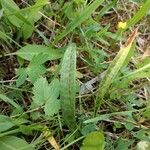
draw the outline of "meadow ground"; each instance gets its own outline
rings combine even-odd
[[[66,0],[0,0],[0,150],[79,150],[150,150],[150,45],[150,0]]]

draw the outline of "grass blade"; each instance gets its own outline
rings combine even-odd
[[[117,0],[113,0],[111,1],[110,2],[110,3],[104,6],[99,13],[101,15],[98,15],[98,19],[100,20],[100,19],[105,13],[109,11],[109,9],[113,8],[114,6],[115,4],[116,6]]]
[[[117,84],[117,88],[121,88],[128,83],[132,81],[137,79],[150,77],[150,64],[148,64],[136,70],[135,71],[128,74],[120,78],[115,81]]]
[[[4,95],[5,94],[0,94],[0,99],[7,103],[11,104],[13,106],[20,112],[22,112],[22,110],[21,106],[20,106],[11,99]]]
[[[125,111],[115,112],[104,114],[98,116],[84,121],[83,123],[87,124],[90,123],[97,123],[98,121],[107,120],[114,116],[124,115],[124,116],[126,115],[130,116],[128,115],[132,115],[132,113],[137,112],[141,112],[145,110],[145,108],[144,108],[137,110],[138,109],[129,110]]]
[[[80,16],[78,16],[68,24],[66,28],[61,34],[56,37],[55,42],[57,42],[64,37],[78,26],[89,17],[90,17],[90,16],[98,7],[104,0],[95,0],[91,5],[85,8],[83,12],[81,12]]]
[[[103,99],[109,88],[111,84],[115,78],[118,74],[119,70],[123,67],[126,60],[130,58],[127,58],[131,55],[129,55],[132,45],[132,44],[134,40],[137,35],[137,30],[139,29],[136,29],[129,38],[126,43],[124,48],[121,48],[119,52],[107,70],[105,77],[103,78],[101,82],[98,90],[98,94],[96,98],[94,114],[95,116],[97,113],[98,109],[103,101]]]
[[[0,32],[0,39],[4,40],[9,46],[11,44],[7,41],[9,40],[13,42],[15,44],[19,47],[21,47],[21,45],[20,45],[14,40],[5,33],[1,31]],[[8,40],[7,40],[7,39],[8,39]]]
[[[150,8],[150,0],[147,0],[142,6],[139,11],[135,14],[134,14],[133,18],[132,18],[127,22],[128,28],[132,26],[133,26],[144,17]]]
[[[70,129],[72,130],[76,129],[75,112],[75,103],[76,85],[76,79],[75,81],[76,73],[76,48],[75,44],[70,44],[65,52],[62,62],[62,66],[60,71],[61,75],[61,82],[60,80],[61,87],[60,91],[61,104],[62,112],[65,122]]]

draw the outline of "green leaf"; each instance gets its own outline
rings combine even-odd
[[[45,54],[41,53],[37,55],[33,57],[33,58],[30,63],[26,69],[26,73],[28,74],[29,78],[33,84],[41,75],[43,75],[45,72],[46,74],[46,69],[42,64],[46,61],[48,56]]]
[[[150,108],[148,108],[143,112],[142,113],[142,114],[145,118],[150,119]]]
[[[26,69],[24,68],[20,68],[18,69],[16,75],[17,73],[18,79],[16,81],[16,86],[18,87],[22,85],[25,81],[27,77]]]
[[[66,28],[60,35],[56,37],[55,42],[56,42],[63,38],[64,37],[73,30],[77,27],[83,22],[90,17],[93,12],[99,7],[104,0],[95,0],[92,4],[87,7],[81,12],[79,16],[75,17],[66,27]]]
[[[96,131],[89,133],[86,137],[83,142],[83,147],[82,145],[81,150],[104,150],[105,142],[105,138],[102,132]]]
[[[41,77],[42,78],[38,79],[34,85],[33,91],[34,95],[33,98],[33,102],[39,106],[45,105],[44,108],[45,114],[49,116],[53,116],[54,114],[58,113],[58,112],[60,108],[60,101],[58,99],[60,91],[60,86],[59,81],[58,79],[54,79],[49,85],[46,79]]]
[[[25,135],[32,135],[33,134],[32,130],[33,132],[33,128],[31,126],[21,125],[20,124],[19,128],[21,132]],[[35,130],[36,130],[36,129],[35,128]]]
[[[116,84],[117,88],[121,88],[126,85],[130,82],[137,79],[150,77],[150,64],[148,64],[132,72],[127,74],[128,75],[125,75],[122,77],[114,81],[115,83],[116,81],[117,86]]]
[[[6,0],[2,0],[2,6],[6,15],[5,15],[11,23],[15,26],[19,28],[20,32],[23,36],[24,39],[26,39],[30,37],[35,28],[34,25],[34,23],[40,19],[42,15],[38,13],[42,9],[42,7],[48,3],[48,0],[37,0],[35,4],[33,6],[24,8],[25,9],[20,9],[14,1],[10,0],[4,1]]]
[[[11,99],[6,96],[7,95],[0,94],[0,99],[7,103],[9,103],[13,106],[18,110],[20,111],[18,112],[22,112],[22,110],[21,106],[20,106]]]
[[[40,76],[42,76],[45,72],[46,74],[46,69],[42,64],[46,61],[48,56],[45,54],[41,53],[37,55],[33,57],[33,58],[29,64],[27,68],[22,68],[18,69],[17,74],[17,76],[19,76],[16,82],[16,83],[18,87],[24,83],[27,77],[27,75],[33,84]]]
[[[16,125],[10,121],[12,120],[8,117],[3,115],[0,115],[0,132],[2,132],[6,131],[14,126]]]
[[[33,84],[40,76],[42,76],[45,72],[46,74],[46,68],[44,66],[40,65],[29,65],[26,69],[27,75],[28,73],[29,78]]]
[[[24,140],[14,136],[6,136],[1,138],[0,139],[0,149],[3,150],[35,150],[33,146],[29,144]]]
[[[113,8],[115,4],[116,6],[117,0],[113,0],[111,1],[110,2],[110,3],[105,5],[100,11],[99,14],[101,15],[98,15],[98,19],[100,20],[100,19],[105,13],[109,11],[110,8],[111,10],[112,6]]]
[[[1,1],[2,8],[3,8],[6,15],[6,16],[13,25],[17,27],[21,27],[22,24],[25,23],[29,25],[31,28],[32,26],[32,25],[19,11],[20,10],[16,3],[12,0],[6,0],[8,1],[4,0],[1,0],[0,3]],[[11,15],[9,14],[14,13],[15,11],[15,15]],[[18,14],[17,12],[18,10]]]
[[[49,96],[49,88],[48,83],[46,79],[46,78],[41,77],[41,78],[38,79],[35,83],[33,89],[33,94],[34,94],[33,98],[33,102],[39,106],[41,106],[48,100]]]
[[[130,53],[132,46],[132,44],[134,40],[137,35],[137,28],[132,34],[127,41],[127,43],[125,47],[121,48],[116,57],[115,57],[113,61],[108,68],[106,72],[106,74],[104,78],[102,80],[99,86],[98,92],[98,96],[97,94],[94,110],[95,108],[94,112],[94,116],[95,114],[96,116],[98,109],[103,101],[103,99],[105,95],[109,89],[110,86],[117,76],[120,70],[125,64],[126,60],[129,61],[130,57],[131,57]]]
[[[31,37],[32,34],[34,30],[34,26],[29,25],[28,24],[24,24],[21,29],[23,38],[25,39],[29,39],[27,38]],[[34,23],[32,24],[34,25]]]
[[[39,12],[42,8],[42,7],[48,3],[48,0],[37,0],[35,4],[35,5],[32,6],[27,9],[29,11],[26,11],[27,16],[27,20],[33,24],[41,18],[41,14],[39,14]],[[25,24],[23,25],[21,31],[22,29],[24,39],[26,39],[30,37],[34,29],[34,25],[33,27],[29,26],[31,25]]]
[[[116,141],[116,150],[129,150],[129,148],[134,142],[135,141],[131,139],[131,140],[124,139],[120,138],[119,137]]]
[[[95,123],[99,121],[106,120],[110,119],[110,117],[119,115],[126,116],[132,116],[133,111],[134,112],[137,112],[139,110],[134,109],[132,110],[126,111],[116,112],[104,114],[98,116],[91,119],[89,119],[83,122],[84,123]]]
[[[60,73],[61,75],[61,91],[60,95],[61,101],[61,107],[63,116],[66,123],[68,127],[72,130],[74,130],[76,128],[75,113],[75,107],[76,83],[76,45],[74,44],[70,44],[66,50],[62,61]]]
[[[40,16],[39,11],[41,11],[44,5],[45,7],[46,3],[47,5],[49,1],[47,0],[36,0],[36,3],[32,6],[28,8],[27,9],[28,16],[28,20],[36,22],[37,21],[41,18],[41,14]]]
[[[1,31],[0,32],[0,39],[6,42],[7,43],[9,43],[6,37],[7,36],[6,33],[5,33]]]
[[[13,0],[7,0],[9,1],[1,0],[0,2],[2,6],[2,9],[3,7],[5,14],[6,12],[6,15],[10,14],[11,12],[8,7],[10,5],[12,5],[9,7],[13,7],[13,10],[18,11],[19,9],[19,8]],[[21,19],[19,19],[15,16],[9,16],[7,17],[11,23],[17,27],[20,27],[20,24],[23,22],[19,20]],[[8,2],[9,4],[7,4]]]
[[[127,22],[128,28],[135,25],[137,23],[147,14],[149,9],[150,9],[150,0],[147,0],[142,6],[141,8],[140,6],[140,10],[136,13],[134,15],[131,19]]]
[[[47,55],[47,59],[44,61],[57,59],[62,57],[62,51],[61,51],[57,49],[53,49],[50,47],[49,47],[42,45],[36,45],[34,44],[32,45],[29,44],[23,47],[19,50],[16,52],[16,56],[17,55],[26,60],[31,61],[33,57],[41,53],[42,53],[46,55]]]
[[[83,127],[82,128],[81,133],[84,135],[86,135],[91,132],[96,130],[96,128],[97,128],[95,123],[89,123],[91,124],[87,124]]]
[[[9,46],[10,44],[10,42],[16,43],[15,44],[19,47],[21,47],[17,42],[10,37],[4,32],[0,31],[0,38],[5,41]],[[11,40],[9,41],[7,40]]]
[[[46,102],[44,112],[45,110],[45,114],[49,116],[53,116],[53,115],[58,113],[60,108],[60,101],[57,99],[59,95],[60,91],[60,84],[58,79],[55,79],[50,83],[49,88],[49,98]]]
[[[132,123],[128,122],[125,124],[125,128],[130,131],[134,129],[135,127],[136,126]]]
[[[42,53],[38,53],[40,54],[34,56],[31,61],[29,65],[30,67],[30,65],[33,66],[38,65],[36,66],[41,65],[46,62],[48,57],[47,54]]]

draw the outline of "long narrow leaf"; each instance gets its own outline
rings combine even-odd
[[[76,73],[76,48],[75,44],[71,44],[67,49],[65,52],[62,62],[62,66],[60,71],[61,75],[61,83],[60,81],[61,86],[60,93],[61,103],[61,107],[63,115],[65,122],[70,129],[73,130],[76,128],[75,115],[75,103],[76,85],[76,79],[75,81]]]
[[[150,8],[150,0],[147,0],[142,6],[139,11],[135,14],[134,14],[133,18],[132,18],[127,22],[128,28],[132,26],[133,26],[145,16]]]
[[[134,40],[137,35],[137,29],[136,29],[129,38],[126,43],[124,48],[121,48],[119,52],[109,67],[105,76],[102,80],[99,87],[98,92],[98,94],[96,98],[94,114],[95,116],[97,113],[98,109],[103,101],[103,99],[109,88],[111,84],[115,78],[118,74],[119,70],[123,67],[126,60],[130,58],[127,58],[131,55],[129,55],[132,45],[132,44]]]
[[[8,40],[12,41],[13,43],[16,44],[18,47],[22,47],[14,40],[5,33],[4,32],[0,31],[0,39],[4,40],[5,42],[7,42],[8,45],[10,45],[9,41]],[[9,39],[7,40],[7,39]]]
[[[103,7],[99,13],[101,15],[98,15],[99,20],[105,13],[109,11],[109,9],[111,9],[117,2],[117,0],[113,0],[111,1],[110,2],[110,3]]]
[[[21,106],[20,106],[11,99],[6,96],[2,94],[0,94],[0,99],[4,101],[5,102],[9,103],[10,104],[20,111],[21,113],[22,111],[22,110]]]
[[[137,79],[150,77],[150,64],[149,64],[145,65],[145,66],[138,69],[133,72],[130,73],[120,78],[115,81],[117,84],[117,88],[121,88],[122,87],[128,83],[132,81]]]

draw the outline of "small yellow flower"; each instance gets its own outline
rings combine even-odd
[[[118,24],[118,28],[121,29],[126,29],[127,25],[127,22],[119,22]]]

